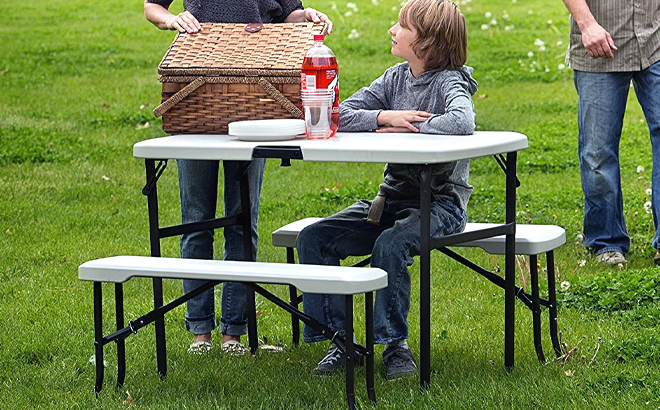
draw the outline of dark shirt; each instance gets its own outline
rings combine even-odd
[[[207,23],[211,22],[218,23],[282,23],[290,13],[297,9],[303,9],[301,0],[187,0],[183,0],[184,8],[188,11],[201,23]],[[152,3],[159,4],[167,9],[174,0],[146,0]]]

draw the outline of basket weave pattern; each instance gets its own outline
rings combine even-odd
[[[160,80],[163,84],[161,105],[153,111],[157,116],[163,115],[163,130],[170,133],[227,133],[228,122],[253,119],[301,118],[300,69],[305,53],[313,44],[313,34],[325,33],[326,26],[302,23],[265,24],[259,33],[246,33],[244,24],[203,23],[201,32],[194,34],[178,34],[159,65]]]

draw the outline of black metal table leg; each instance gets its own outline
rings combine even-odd
[[[94,390],[97,395],[102,389],[104,376],[103,351],[104,344],[103,343],[102,308],[102,282],[93,282],[94,306],[94,318],[95,348],[95,367],[96,375],[95,386]]]
[[[374,346],[373,318],[374,314],[373,309],[374,309],[373,300],[373,292],[367,292],[365,295],[365,319],[366,347],[367,351],[366,360],[366,383],[368,396],[371,402],[375,404],[376,400],[374,381]]]
[[[124,328],[124,317],[123,294],[123,287],[122,283],[115,283],[115,299],[116,321],[116,329],[118,331]],[[125,344],[124,340],[119,340],[116,342],[117,348],[117,359],[118,373],[116,387],[120,388],[123,386],[125,378]]]
[[[545,363],[545,359],[542,346],[541,333],[541,322],[540,313],[541,315],[538,279],[538,260],[537,255],[529,255],[530,265],[530,276],[532,299],[533,331],[533,336],[534,344],[537,355],[537,357],[541,363]]]
[[[154,181],[147,194],[148,201],[149,223],[151,254],[152,257],[161,257],[158,208],[156,174],[155,160],[151,159],[145,159],[147,185]],[[160,316],[154,321],[156,338],[156,346],[158,373],[161,378],[165,378],[167,373],[166,350],[165,327],[164,317]],[[154,277],[153,281],[154,308],[157,309],[163,305],[163,298],[162,279]]]
[[[548,282],[549,320],[550,334],[553,348],[557,357],[562,355],[561,347],[558,338],[557,310],[557,306],[554,261],[554,253],[552,250],[547,252],[546,251],[547,274]]]
[[[430,387],[430,250],[430,196],[431,198],[429,167],[424,165],[421,172],[420,203],[421,226],[420,229],[421,240],[420,251],[420,384],[422,389]]]
[[[239,176],[241,203],[241,218],[243,251],[243,256],[245,261],[253,261],[254,259],[252,244],[251,212],[248,173],[248,167],[252,164],[249,162],[244,162],[239,168]],[[255,298],[255,294],[253,288],[247,288],[247,293],[248,345],[252,354],[255,354],[258,348],[258,337]]]
[[[516,195],[516,166],[517,152],[507,153],[506,192],[505,206],[506,218],[506,224],[514,224],[514,232],[506,235],[505,244],[505,333],[505,353],[504,364],[507,369],[513,368],[514,364],[514,345],[515,311],[515,247]]]
[[[353,299],[352,295],[345,295],[345,345],[346,363],[345,370],[346,394],[349,407],[351,410],[355,409],[354,378],[354,365],[355,355],[353,343]]]

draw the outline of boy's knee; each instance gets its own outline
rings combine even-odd
[[[319,234],[317,233],[314,225],[311,225],[304,228],[298,235],[296,241],[296,248],[301,256],[307,251],[313,249],[317,249],[321,245],[322,245],[319,241]]]

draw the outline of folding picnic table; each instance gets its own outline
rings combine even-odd
[[[159,238],[183,233],[180,227],[158,228],[158,207],[155,186],[169,159],[250,161],[257,158],[279,158],[283,165],[289,165],[292,159],[317,162],[348,162],[417,164],[422,166],[420,198],[421,216],[420,291],[420,384],[425,389],[430,383],[430,254],[432,249],[441,248],[458,243],[502,235],[506,236],[504,289],[505,293],[505,361],[505,367],[510,368],[514,366],[515,239],[516,221],[516,171],[517,151],[528,148],[527,136],[515,132],[479,131],[472,135],[462,136],[409,133],[339,132],[335,137],[325,140],[298,139],[275,142],[250,142],[226,135],[175,135],[143,141],[134,145],[134,156],[145,159],[147,178],[144,194],[149,196],[150,236],[153,256],[160,256]],[[430,238],[430,165],[480,157],[494,156],[505,172],[505,220],[502,224],[485,230],[448,235],[439,239]],[[164,320],[155,320],[159,372],[165,373]],[[155,308],[162,304],[162,287],[154,280]],[[249,332],[256,330],[255,317],[251,317],[248,324]],[[242,218],[243,229],[249,231],[249,217]],[[256,342],[256,334],[249,336],[251,345]],[[246,195],[247,183],[240,186]],[[248,311],[249,316],[254,316],[254,312]]]

